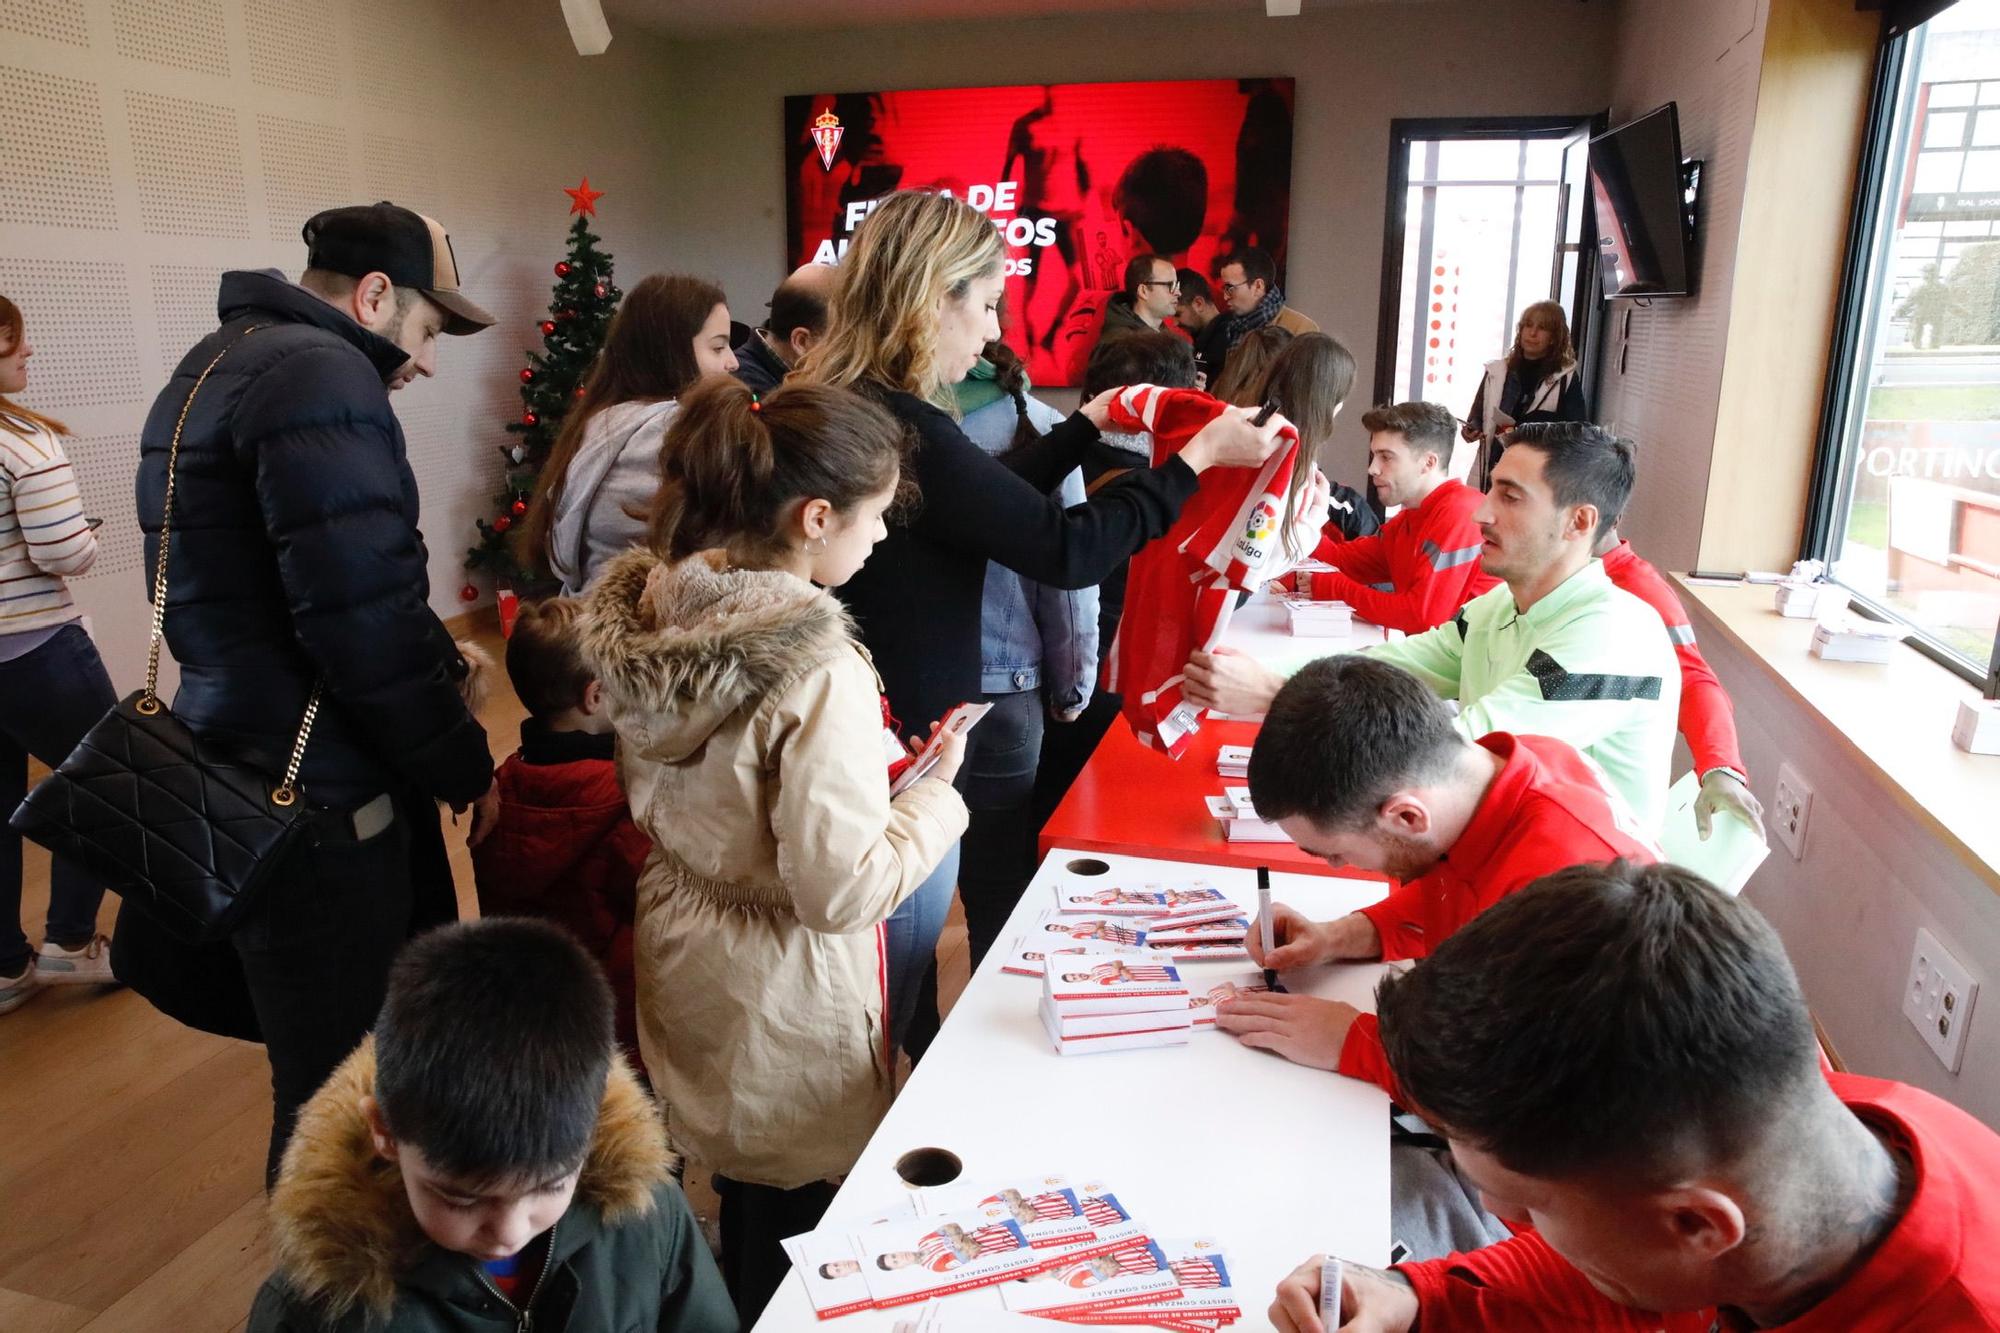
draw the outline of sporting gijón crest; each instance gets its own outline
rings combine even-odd
[[[831,171],[844,131],[838,116],[829,110],[820,114],[812,124],[811,135],[824,169]]]

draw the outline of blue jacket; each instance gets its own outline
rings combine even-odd
[[[1066,591],[1029,580],[997,564],[987,564],[981,614],[981,691],[989,695],[1044,690],[1050,711],[1065,716],[1080,711],[1091,699],[1098,662],[1098,593],[1095,587]],[[1012,398],[1003,393],[998,399],[968,413],[960,424],[966,435],[983,450],[998,457],[1012,442],[1018,416]],[[1027,398],[1029,417],[1039,432],[1047,432],[1062,416],[1038,399]],[[1086,500],[1081,471],[1071,471],[1058,490],[1065,505],[1080,505]]]
[[[311,804],[349,809],[387,790],[413,790],[457,804],[476,799],[492,781],[487,738],[457,689],[467,669],[451,637],[428,605],[427,553],[418,528],[418,492],[383,378],[407,360],[402,350],[275,272],[231,271],[221,277],[218,329],[189,350],[152,406],[142,431],[135,500],[145,538],[149,596],[174,426],[199,374],[225,345],[233,344],[193,401],[181,439],[167,589],[165,636],[182,675],[172,709],[198,736],[215,738],[274,774],[283,770],[314,680],[324,678],[325,694],[304,755],[300,783]]]

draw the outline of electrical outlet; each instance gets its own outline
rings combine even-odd
[[[1783,845],[1788,849],[1795,860],[1803,860],[1806,830],[1814,792],[1793,767],[1787,763],[1781,764],[1769,817],[1769,826]]]
[[[1949,1072],[1957,1074],[1962,1061],[1966,1034],[1979,985],[1959,962],[1926,930],[1920,927],[1902,1003],[1903,1012]]]

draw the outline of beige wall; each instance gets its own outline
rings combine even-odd
[[[1678,0],[1672,4],[1628,3],[1620,6],[1610,90],[1613,123],[1622,122],[1669,101],[1677,102],[1684,156],[1706,159],[1698,222],[1695,297],[1684,299],[1659,298],[1646,308],[1629,301],[1610,301],[1603,312],[1606,336],[1594,406],[1599,420],[1638,442],[1641,476],[1623,530],[1656,565],[1682,571],[1695,565],[1701,540],[1731,304],[1738,228],[1741,220],[1768,0]]]
[[[1360,393],[1373,381],[1380,293],[1389,123],[1395,117],[1592,112],[1604,106],[1614,7],[1561,0],[1439,0],[1435,3],[1343,5],[1292,19],[1266,19],[1256,5],[1231,15],[1180,14],[899,27],[676,44],[673,130],[675,265],[720,279],[739,318],[755,323],[785,263],[781,99],[786,93],[1043,82],[1289,75],[1298,79],[1288,297],[1349,347],[1358,360]],[[1365,447],[1354,411],[1345,420],[1354,465],[1343,479],[1358,484]]]
[[[574,55],[553,2],[484,0],[476,7],[442,0],[11,0],[0,7],[0,290],[23,306],[38,352],[25,402],[67,420],[89,512],[104,518],[100,564],[74,586],[121,690],[138,682],[147,618],[131,484],[138,431],[150,401],[188,345],[214,326],[216,279],[223,268],[277,266],[295,277],[304,260],[299,225],[325,205],[389,198],[438,216],[450,228],[466,288],[502,322],[472,339],[445,339],[439,377],[396,396],[422,498],[434,608],[457,613],[463,553],[498,481],[503,424],[519,411],[515,378],[564,248],[568,200],[558,191],[586,172],[605,191],[599,232],[625,280],[667,262],[664,47],[641,34],[623,31],[608,55],[585,63]]]

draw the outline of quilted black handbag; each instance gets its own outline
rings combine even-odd
[[[92,872],[169,933],[194,945],[220,940],[240,921],[291,843],[305,829],[308,810],[296,780],[324,683],[313,687],[284,775],[275,781],[256,766],[195,735],[157,696],[177,453],[189,409],[207,377],[234,345],[232,341],[207,365],[183,404],[171,443],[154,584],[152,626],[145,688],[123,699],[98,722],[56,770],[32,790],[9,820],[16,831]]]

